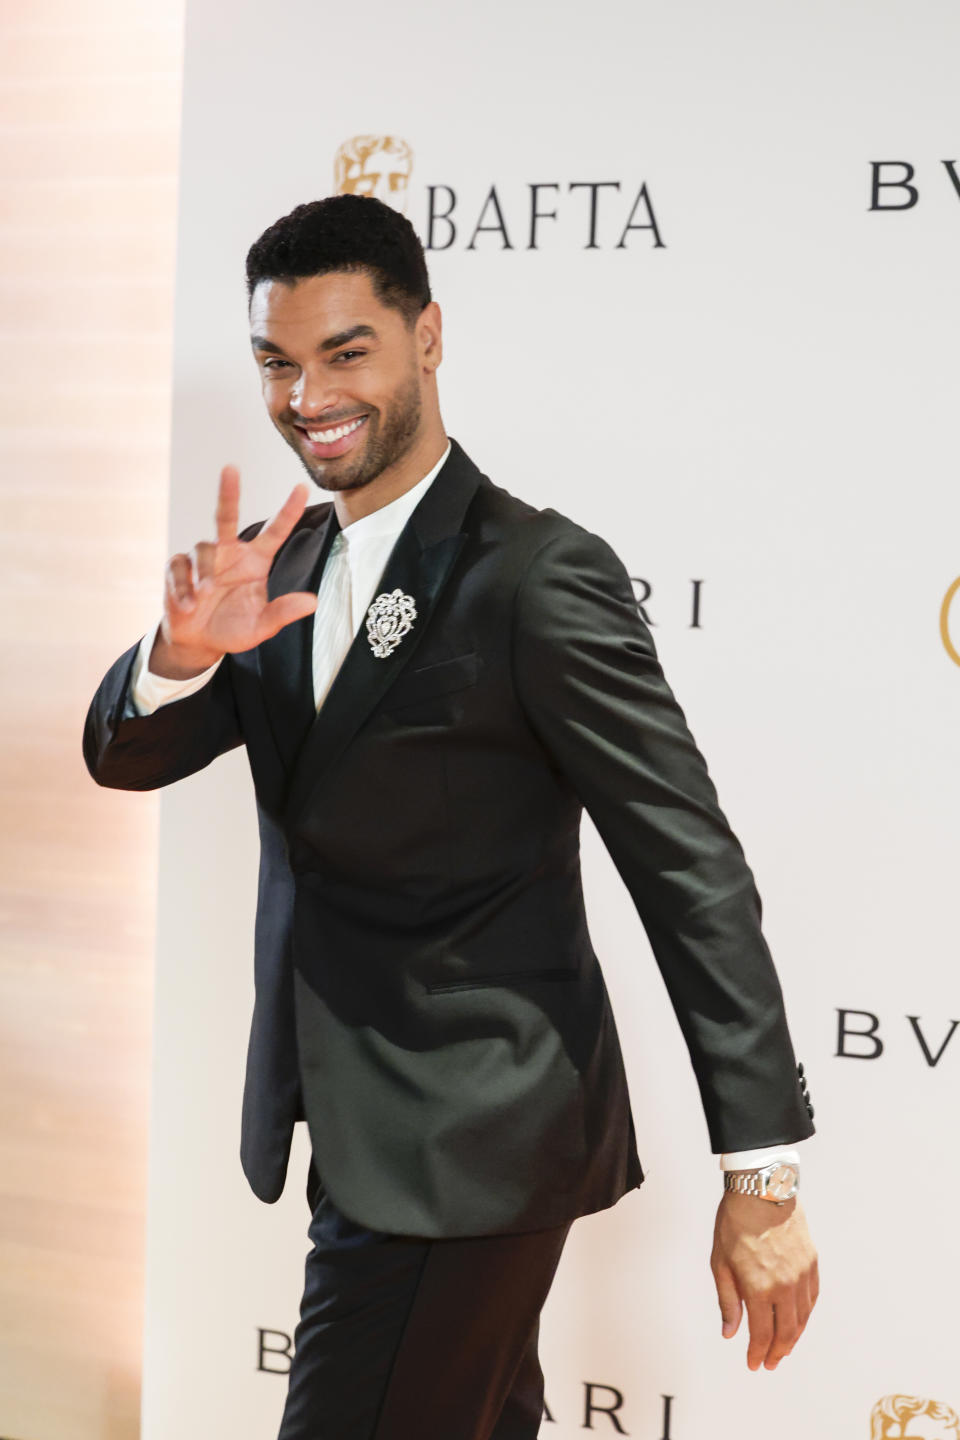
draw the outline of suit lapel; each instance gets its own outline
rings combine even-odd
[[[304,742],[316,718],[312,679],[313,615],[285,627],[259,647],[259,663],[266,709],[283,765],[289,774],[295,766]],[[333,541],[340,528],[332,505],[328,504],[307,512],[301,525],[278,554],[268,581],[268,595],[270,599],[282,594],[303,590],[316,592]]]
[[[291,827],[310,804],[318,786],[415,653],[466,538],[462,527],[465,513],[481,479],[480,473],[454,440],[448,460],[412,514],[395,545],[376,589],[376,595],[397,590],[413,599],[417,613],[412,628],[386,658],[376,656],[370,644],[364,615],[350,648],[305,741],[290,788],[286,819]]]

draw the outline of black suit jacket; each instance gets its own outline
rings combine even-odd
[[[256,995],[243,1108],[241,1159],[255,1193],[272,1202],[283,1189],[293,1124],[305,1114],[318,1170],[336,1206],[375,1230],[436,1237],[556,1226],[608,1205],[642,1180],[616,1028],[585,919],[579,864],[579,825],[586,805],[637,906],[689,1047],[715,1151],[792,1141],[812,1133],[752,877],[660,666],[623,567],[606,543],[552,510],[538,511],[489,482],[454,442],[451,456],[403,529],[378,587],[414,597],[418,619],[389,658],[376,657],[362,625],[319,714],[312,703],[311,618],[294,624],[255,650],[228,657],[207,687],[144,718],[124,718],[135,646],[111,668],[91,705],[83,746],[90,773],[102,785],[145,790],[181,779],[240,742],[247,746],[258,802],[262,850],[255,943]],[[273,562],[271,594],[316,587],[338,522],[330,504],[311,508]]]

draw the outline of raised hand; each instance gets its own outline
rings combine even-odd
[[[732,1338],[738,1331],[744,1307],[749,1321],[748,1367],[772,1369],[791,1351],[803,1332],[819,1292],[817,1257],[802,1210],[794,1199],[779,1207],[759,1198],[729,1194],[723,1196],[718,1210],[711,1263],[721,1309],[724,1338]]]
[[[246,651],[270,638],[285,626],[314,612],[318,600],[314,593],[294,592],[268,600],[267,580],[273,558],[304,512],[308,491],[304,484],[297,485],[282,507],[251,541],[238,540],[239,472],[231,465],[221,471],[216,517],[217,542],[199,542],[190,553],[173,555],[166,568],[163,618],[148,666],[154,673],[180,679],[200,673],[225,654]]]

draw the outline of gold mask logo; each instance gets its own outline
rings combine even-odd
[[[945,1403],[913,1396],[895,1394],[884,1397],[874,1405],[871,1415],[870,1440],[954,1440],[960,1440],[960,1419],[954,1409]]]
[[[375,197],[404,213],[413,165],[412,147],[400,137],[388,135],[361,135],[345,140],[337,150],[334,163],[334,184],[336,193]]]
[[[960,653],[951,638],[949,626],[951,609],[955,597],[960,587],[960,576],[949,587],[943,599],[940,612],[940,630],[942,642],[949,656],[954,663],[960,666]]]

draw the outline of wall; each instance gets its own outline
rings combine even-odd
[[[132,1440],[139,1432],[148,1083],[156,874],[156,800],[96,790],[81,763],[80,736],[86,705],[102,671],[155,605],[163,556],[169,451],[170,363],[182,25],[181,0],[87,0],[80,6],[59,0],[4,1],[0,13],[0,463],[3,510],[0,531],[0,783],[5,821],[0,838],[0,1434],[15,1440]]]

